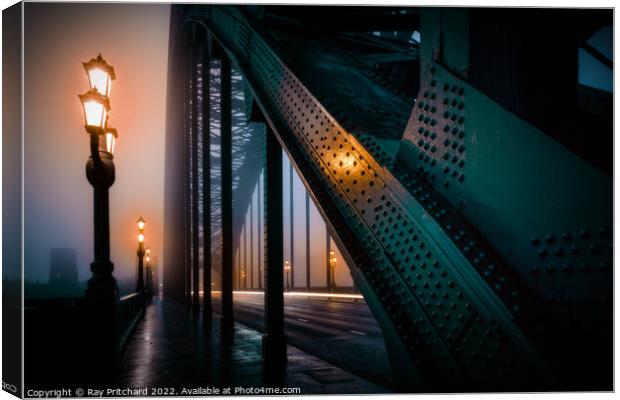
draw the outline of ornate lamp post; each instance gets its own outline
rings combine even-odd
[[[144,270],[143,261],[145,253],[144,242],[145,237],[144,232],[145,223],[144,218],[140,217],[137,222],[138,228],[138,247],[137,251],[138,261],[138,277],[136,289],[136,292],[143,293],[145,289],[144,280]]]
[[[289,291],[290,291],[290,282],[289,277],[291,268],[290,264],[288,260],[286,260],[285,263],[284,269],[286,273],[286,290]]]
[[[330,268],[330,278],[331,276],[330,283],[331,285],[330,290],[334,290],[336,286],[335,281],[335,266],[337,261],[334,251],[330,251],[330,256],[329,260]]]
[[[109,97],[111,86],[111,81],[115,79],[114,70],[100,55],[96,58],[82,64],[89,79],[90,89],[82,95],[78,95],[83,107],[85,122],[85,129],[90,138],[90,155],[86,164],[86,176],[94,191],[94,259],[91,265],[92,276],[88,282],[86,292],[86,301],[89,311],[86,318],[89,340],[96,344],[90,351],[87,364],[93,376],[102,381],[113,381],[116,375],[117,361],[117,307],[119,299],[117,283],[113,275],[114,266],[110,259],[109,204],[109,189],[115,181],[115,169],[113,161],[115,142],[118,136],[117,131],[107,124],[110,107]]]
[[[90,137],[90,156],[86,164],[86,176],[94,191],[94,260],[91,264],[92,277],[88,282],[86,296],[101,301],[108,301],[115,302],[118,298],[118,291],[116,281],[113,276],[113,264],[110,260],[109,215],[109,200],[108,191],[115,179],[115,168],[113,162],[113,154],[116,140],[118,135],[116,130],[107,125],[108,115],[110,108],[109,95],[111,88],[111,81],[115,79],[114,69],[99,55],[83,65],[89,79],[90,89],[85,93],[78,96],[83,106],[85,122],[85,129]]]

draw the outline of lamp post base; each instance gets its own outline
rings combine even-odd
[[[112,275],[113,264],[109,262],[94,262],[90,265],[94,275],[88,282],[85,296],[86,300],[85,319],[89,341],[97,344],[91,348],[89,371],[89,376],[94,377],[100,382],[111,382],[115,380],[117,371],[118,334],[117,329],[117,310],[119,299],[119,293],[116,280]]]
[[[117,303],[119,298],[119,293],[116,279],[112,276],[113,267],[113,263],[102,261],[96,261],[90,264],[93,275],[87,282],[86,296],[87,300],[92,300],[101,303],[110,302]]]

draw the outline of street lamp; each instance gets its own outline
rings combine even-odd
[[[136,288],[136,292],[143,293],[145,288],[144,283],[144,274],[143,259],[145,254],[144,241],[145,237],[144,232],[145,223],[144,218],[140,217],[137,222],[138,228],[138,247],[137,251],[138,261],[138,279]]]
[[[246,274],[244,270],[242,270],[240,271],[240,275],[243,285],[243,289],[246,289],[246,284],[245,277],[246,279]]]
[[[137,222],[138,226],[138,230],[139,232],[143,232],[145,227],[146,222],[145,221],[142,217],[140,217]]]
[[[114,266],[110,259],[109,216],[109,196],[108,191],[115,179],[115,168],[113,162],[114,145],[118,135],[117,131],[107,125],[110,102],[108,96],[110,92],[111,81],[115,79],[114,70],[99,54],[97,58],[83,64],[89,80],[90,88],[87,92],[78,96],[83,106],[85,129],[90,138],[90,156],[86,164],[86,175],[87,179],[94,189],[94,260],[91,264],[92,277],[88,282],[86,296],[96,302],[108,302],[115,303],[118,299],[118,290],[116,282],[112,274]]]
[[[92,367],[94,375],[104,380],[114,379],[117,363],[117,308],[119,300],[118,286],[113,274],[114,266],[110,259],[109,196],[109,189],[115,181],[115,169],[113,161],[114,147],[118,135],[117,131],[108,125],[110,106],[109,96],[111,81],[115,79],[114,70],[99,56],[94,62],[90,61],[83,64],[91,86],[88,91],[78,96],[83,108],[85,129],[89,137],[90,155],[86,164],[86,178],[93,188],[94,196],[94,259],[90,267],[92,275],[88,282],[85,294],[87,307],[89,308],[87,323],[89,327],[88,336],[96,345],[91,350]]]
[[[284,269],[286,273],[286,287],[287,291],[290,291],[290,283],[289,276],[291,268],[290,264],[288,260],[286,260],[285,263]]]
[[[335,281],[335,275],[334,273],[335,267],[337,260],[335,256],[335,252],[334,251],[330,251],[329,266],[330,264],[331,286],[330,290],[334,290],[336,286]]]

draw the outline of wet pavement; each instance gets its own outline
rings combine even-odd
[[[315,292],[312,296],[305,296],[303,291],[284,294],[285,333],[289,344],[354,374],[393,391],[394,385],[391,368],[383,334],[370,310],[362,298],[354,298],[321,296]],[[233,294],[235,318],[244,325],[262,332],[264,327],[264,310],[263,305],[264,293],[256,291],[249,292],[235,291]],[[213,304],[216,311],[220,311],[220,302],[219,293],[215,293]]]
[[[230,394],[249,394],[248,389],[258,390],[257,394],[269,394],[261,391],[265,382],[261,354],[261,334],[257,331],[236,323],[233,344],[222,343],[219,318],[215,315],[213,321],[205,324],[201,316],[196,316],[182,304],[171,300],[156,300],[148,307],[144,320],[138,325],[123,357],[118,386],[146,390],[146,395],[198,395],[213,394],[208,390],[225,390],[230,388]],[[344,394],[389,393],[387,389],[376,385],[289,345],[287,349],[288,361],[281,388],[300,389],[296,394]]]

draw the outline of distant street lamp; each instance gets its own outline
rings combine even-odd
[[[245,277],[246,279],[246,274],[244,270],[242,270],[241,272],[240,270],[240,275],[242,282],[242,288],[245,289],[246,289],[246,284]]]
[[[138,230],[139,232],[143,232],[145,227],[145,220],[141,217],[140,217],[137,222],[138,226]]]
[[[109,95],[111,87],[111,81],[115,79],[114,70],[100,55],[96,58],[82,64],[89,79],[90,90],[83,94],[78,96],[83,106],[85,129],[90,137],[90,156],[86,164],[86,175],[87,179],[94,189],[94,260],[91,264],[92,277],[88,282],[86,296],[99,302],[116,302],[118,298],[118,290],[116,282],[112,274],[114,267],[110,259],[109,210],[109,189],[115,181],[115,168],[113,162],[114,145],[119,133],[107,124],[110,107]]]
[[[335,256],[335,252],[334,251],[330,251],[329,266],[330,264],[330,275],[331,279],[330,280],[331,285],[330,290],[334,290],[336,286],[335,279],[335,267],[337,260]]]
[[[136,292],[143,293],[145,288],[144,283],[144,274],[143,259],[145,254],[144,243],[145,236],[143,232],[144,232],[145,222],[141,216],[137,222],[138,226],[138,247],[137,251],[138,261],[138,279],[136,288]]]
[[[291,267],[288,260],[286,260],[285,263],[284,269],[286,273],[286,290],[289,291],[291,290],[290,286],[290,282],[289,278]]]

